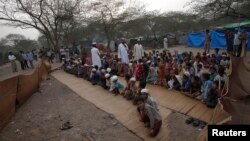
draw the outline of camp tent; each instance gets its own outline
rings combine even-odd
[[[225,35],[225,31],[224,29],[228,28],[232,28],[234,29],[240,26],[249,26],[248,30],[250,36],[250,22],[250,21],[244,21],[246,22],[236,23],[228,24],[224,26],[219,29],[210,31],[211,39],[212,39],[211,44],[211,48],[215,48],[226,49],[226,42]],[[188,34],[188,40],[187,38],[188,45],[189,47],[193,47],[202,48],[204,46],[205,40],[205,32],[191,32],[189,33]],[[250,37],[249,35],[248,44],[248,50],[250,50]]]

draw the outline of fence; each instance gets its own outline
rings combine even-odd
[[[32,74],[28,75],[20,75],[1,81],[0,82],[0,130],[9,122],[11,118],[15,113],[17,106],[21,105],[26,102],[31,95],[37,91],[39,87],[39,83],[43,80],[47,79],[49,71],[51,70],[51,68],[50,64],[46,61],[42,61],[42,63],[36,68]]]

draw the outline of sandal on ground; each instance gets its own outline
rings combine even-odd
[[[194,127],[198,127],[200,124],[200,120],[197,120],[197,119],[193,121],[193,125]]]
[[[67,130],[73,127],[73,125],[69,122],[67,122],[63,124],[60,129],[63,130]]]
[[[191,124],[194,120],[195,119],[191,117],[189,118],[185,121],[187,125],[188,124]]]

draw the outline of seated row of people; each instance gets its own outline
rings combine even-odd
[[[153,137],[157,135],[159,132],[162,124],[162,120],[160,115],[158,111],[159,111],[158,107],[155,101],[150,95],[148,89],[146,89],[146,82],[142,81],[139,82],[139,85],[137,85],[137,81],[135,77],[131,77],[129,74],[125,75],[126,86],[125,86],[119,81],[119,77],[116,75],[112,73],[112,69],[110,68],[105,69],[103,68],[98,68],[98,66],[91,66],[86,64],[80,67],[83,69],[81,76],[85,79],[89,81],[94,85],[99,85],[105,89],[108,90],[116,96],[117,95],[121,95],[127,100],[131,100],[134,105],[137,105],[137,111],[139,112],[140,120],[145,123],[145,127],[150,128],[150,132],[149,135]],[[73,72],[78,73],[74,71],[73,70],[72,72],[73,68],[77,68],[77,65],[73,64],[73,66],[68,64],[65,64],[65,71],[70,73]]]

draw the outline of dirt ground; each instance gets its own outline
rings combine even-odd
[[[41,88],[40,92],[34,94],[25,104],[20,107],[11,122],[1,131],[0,136],[0,141],[70,141],[137,141],[141,141],[141,139],[132,133],[119,123],[113,116],[108,114],[101,110],[96,108],[94,105],[83,99],[74,93],[68,88],[64,85],[60,83],[52,77],[52,78],[41,83]],[[73,127],[71,129],[63,131],[60,130],[61,125],[69,120]]]
[[[169,125],[169,129],[171,130],[170,137],[170,141],[195,141],[197,138],[200,132],[199,127],[193,127],[191,124],[189,125],[185,123],[185,120],[189,118],[189,117],[186,116],[178,113],[172,113],[169,117],[168,115],[167,121]]]

